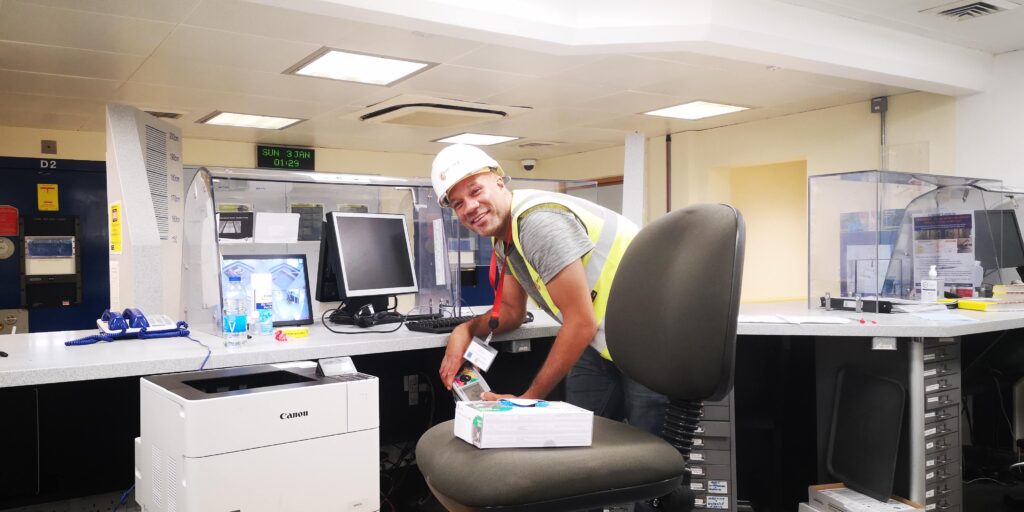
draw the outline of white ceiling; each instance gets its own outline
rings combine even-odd
[[[496,158],[544,158],[620,145],[626,133],[639,130],[650,136],[728,125],[850,103],[911,91],[890,73],[864,73],[882,79],[851,79],[850,65],[836,66],[836,74],[802,71],[798,65],[777,69],[755,59],[722,58],[713,48],[706,53],[642,45],[611,50],[539,51],[533,41],[444,30],[415,30],[406,23],[373,24],[365,20],[389,21],[379,16],[343,17],[238,0],[0,0],[0,125],[68,130],[103,131],[105,103],[114,102],[184,114],[176,123],[186,137],[429,154],[441,147],[431,141],[466,130],[393,126],[360,122],[352,113],[403,93],[531,108],[529,112],[506,119],[469,126],[467,130],[524,138],[492,148]],[[281,74],[286,69],[324,46],[440,64],[390,88]],[[916,26],[902,19],[907,10],[921,7],[922,1],[860,0],[785,0],[847,18],[862,5],[879,7],[865,21],[962,46],[987,50],[1024,47],[1024,31],[1003,34],[942,30],[936,25]],[[645,111],[699,99],[750,106],[751,110],[699,121],[671,120],[638,115]],[[215,110],[302,118],[309,120],[281,131],[208,126],[194,122]],[[560,143],[546,148],[519,148],[532,140]],[[902,5],[901,9],[884,9],[890,3]]]

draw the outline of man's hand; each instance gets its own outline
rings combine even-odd
[[[473,336],[470,330],[466,324],[462,324],[454,329],[448,338],[446,351],[439,370],[440,379],[446,389],[451,390],[453,381],[461,368],[464,361],[463,357],[471,342]]]
[[[481,394],[481,398],[486,401],[497,401],[501,399],[511,399],[518,398],[518,396],[511,394],[499,394],[489,391],[488,391]]]

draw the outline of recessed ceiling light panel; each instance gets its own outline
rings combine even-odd
[[[486,146],[498,144],[518,139],[521,137],[468,133],[464,133],[457,135],[448,137],[435,141],[442,143],[459,143],[480,146]]]
[[[278,130],[283,129],[303,121],[303,119],[267,116],[225,112],[215,112],[197,121],[198,123],[225,126],[268,129],[274,129]]]
[[[284,73],[377,85],[390,85],[436,65],[431,63],[406,60],[339,50],[323,48],[286,71]]]
[[[694,101],[687,103],[643,113],[647,115],[691,120],[695,120],[747,110],[748,107],[730,105],[701,101]]]

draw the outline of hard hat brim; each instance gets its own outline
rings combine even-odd
[[[510,181],[510,177],[506,176],[500,165],[495,167],[484,167],[477,171],[467,174],[449,186],[444,195],[438,198],[439,205],[444,208],[451,207],[447,196],[453,188],[460,183],[471,177],[488,172],[493,173],[502,178],[506,183]]]

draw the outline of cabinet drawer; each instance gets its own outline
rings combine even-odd
[[[924,419],[926,424],[944,420],[958,416],[959,410],[959,405],[957,404],[951,405],[931,410],[925,412]]]
[[[689,462],[692,463],[717,464],[726,465],[730,464],[731,460],[729,451],[711,450],[702,449],[698,450],[695,449],[691,451]]]
[[[926,455],[939,451],[950,450],[960,451],[959,432],[953,432],[943,435],[926,438],[925,445],[925,449]]]
[[[960,354],[960,348],[958,343],[951,344],[937,345],[930,347],[926,344],[926,345],[923,351],[923,362],[927,364],[934,362],[953,359],[958,359]]]
[[[949,389],[943,391],[925,394],[925,410],[928,411],[947,406],[960,403],[960,389]]]
[[[948,374],[924,379],[924,391],[927,395],[932,393],[941,392],[948,390],[960,388],[960,383],[961,381],[959,373],[950,373]]]
[[[952,418],[938,422],[925,426],[923,433],[926,440],[939,436],[943,436],[950,433],[959,432],[958,425],[959,427],[958,418]]]
[[[938,377],[952,373],[959,373],[960,369],[960,363],[959,359],[951,359],[930,363],[925,363],[923,373],[924,378]]]
[[[705,405],[702,412],[701,421],[730,421],[729,407],[725,406],[715,406]]]
[[[935,469],[925,471],[925,480],[926,486],[932,483],[944,481],[960,474],[960,465],[958,461]]]
[[[731,450],[731,443],[729,438],[715,437],[694,437],[693,444],[694,448],[701,448],[712,450]]]

